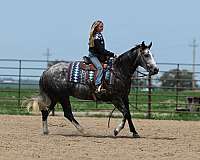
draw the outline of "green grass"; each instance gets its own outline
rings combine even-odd
[[[0,108],[0,114],[4,114],[15,115],[28,115],[31,113],[28,113],[28,111],[26,109],[16,106],[16,104],[12,105],[1,105]]]
[[[178,102],[178,107],[186,107],[187,104],[186,97],[191,96],[195,96],[199,97],[200,96],[200,92],[182,91],[178,93],[178,100],[176,97],[177,95],[175,91],[167,91],[169,90],[164,91],[160,90],[157,90],[152,92],[152,109],[155,110],[168,110],[170,111],[175,109],[176,107],[176,102]],[[146,92],[138,91],[138,97],[137,95],[138,104],[141,109],[145,109],[147,107],[148,97],[148,92]],[[131,95],[130,94],[129,99],[132,103],[133,104],[135,104],[136,100],[136,95]],[[135,92],[131,92],[134,94],[135,94]]]
[[[23,90],[22,88],[19,95],[18,89],[14,87],[9,87],[8,86],[0,88],[0,114],[12,114],[10,115],[17,114],[29,114],[25,108],[21,108],[21,104],[24,99],[28,99],[27,98],[37,94],[38,92],[38,90],[34,88],[25,88],[28,86],[23,87]],[[20,96],[20,100],[19,98]]]
[[[148,119],[159,120],[177,120],[192,121],[199,121],[200,119],[200,113],[173,113],[175,112],[171,113],[151,113],[151,115],[150,119],[147,115],[147,113],[137,112],[138,113],[134,113],[133,118],[145,119],[149,118]]]
[[[186,108],[186,96],[200,96],[200,92],[184,91],[179,92],[178,95],[179,95],[178,99],[176,97],[176,92],[168,90],[156,90],[152,92],[152,111],[168,111],[164,114],[152,113],[152,119],[165,119],[188,120],[200,120],[199,116],[200,114],[177,113],[175,113],[176,106],[176,102],[178,101],[178,107]],[[11,88],[7,86],[6,88],[0,88],[0,114],[28,114],[27,110],[18,106],[18,100],[19,94],[17,88]],[[136,97],[136,91],[132,91],[129,96],[130,104],[130,108],[131,112],[135,112],[138,113],[133,116],[139,118],[146,118],[143,112],[147,112],[148,106],[147,101],[148,103],[148,92],[138,90]],[[103,103],[98,103],[91,101],[79,101],[78,99],[71,97],[71,103],[74,111],[87,111],[102,110],[100,109],[107,110],[112,110],[114,105]],[[33,96],[38,94],[38,89],[34,88],[25,88],[28,86],[22,88],[20,94],[20,98],[23,99],[29,98]],[[62,110],[60,104],[56,108],[57,112]],[[167,113],[172,111],[173,113]],[[135,103],[137,99],[137,104]],[[23,101],[20,101],[20,105],[21,103]]]

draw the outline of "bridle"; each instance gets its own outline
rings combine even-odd
[[[144,59],[142,54],[141,51],[138,53],[137,59],[136,57],[135,64],[139,58],[140,57],[142,57],[142,62],[143,60],[144,62],[143,58]],[[145,77],[150,75],[148,74],[146,74],[141,72],[137,70],[136,69],[137,73],[140,73],[142,75],[140,76],[136,76],[139,77]],[[145,62],[146,67],[147,69],[147,64]],[[140,49],[140,48],[139,47],[139,49]]]

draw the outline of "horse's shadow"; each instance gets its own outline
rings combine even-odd
[[[176,140],[178,138],[172,137],[144,137],[147,139],[161,140]]]
[[[89,134],[80,134],[76,133],[68,134],[57,133],[53,134],[50,135],[56,135],[66,137],[85,137],[96,138],[105,139],[103,138],[118,139],[124,138],[127,139],[131,139],[134,137],[128,136],[121,136],[107,135],[103,135]],[[141,138],[143,138],[142,136]]]
[[[54,133],[50,135],[56,135],[66,137],[84,137],[97,138],[102,139],[106,138],[113,139],[146,139],[161,140],[166,140],[170,141],[178,139],[174,137],[152,137],[140,136],[140,138],[135,138],[129,135],[125,136],[126,135],[120,135],[116,136],[112,135],[98,135],[89,133],[85,134],[77,133],[66,134],[60,133]]]

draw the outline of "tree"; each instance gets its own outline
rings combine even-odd
[[[176,89],[174,88],[178,87],[180,91],[181,90],[191,89],[192,87],[193,73],[185,69],[181,70],[177,69],[174,69],[170,70],[166,72],[160,77],[161,85],[163,87],[168,87],[174,89],[172,88]],[[198,86],[195,80],[195,86],[198,87]]]

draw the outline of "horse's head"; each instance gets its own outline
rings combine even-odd
[[[148,71],[150,75],[153,75],[158,73],[159,72],[159,68],[157,66],[153,56],[150,50],[150,49],[152,45],[152,41],[147,47],[144,42],[143,40],[142,44],[139,45],[138,50],[139,53],[138,54],[139,58],[138,56],[139,60],[138,58],[138,65],[142,67],[147,71]]]

